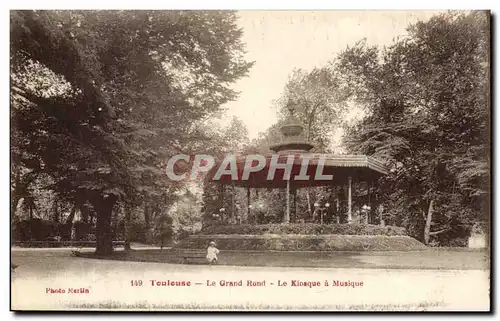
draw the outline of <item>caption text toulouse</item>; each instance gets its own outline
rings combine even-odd
[[[234,280],[230,281],[224,280],[216,281],[207,279],[205,283],[193,283],[196,285],[203,285],[213,287],[219,286],[220,287],[241,287],[245,286],[250,287],[263,287],[268,286],[291,287],[319,287],[324,286],[347,287],[363,287],[364,285],[363,281],[343,280],[306,281],[302,280],[278,280],[275,282],[271,282],[264,280],[259,281],[251,280]],[[149,280],[149,285],[154,287],[189,286],[193,285],[192,281],[173,281],[169,280],[165,281]],[[142,282],[132,282],[130,283],[134,286],[142,286]]]

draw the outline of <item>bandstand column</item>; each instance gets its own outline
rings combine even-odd
[[[379,214],[380,225],[383,226],[385,226],[385,223],[383,217],[383,213],[384,209],[383,204],[380,204],[378,208]]]
[[[338,187],[336,185],[334,190],[335,194],[335,208],[336,224],[340,224],[340,205],[339,194],[340,192]]]
[[[224,207],[224,192],[225,186],[224,184],[220,184],[219,196],[220,202],[220,207],[219,209]]]
[[[371,219],[370,221],[372,211],[371,210],[371,192],[372,182],[373,181],[369,180],[368,185],[368,210],[366,214],[366,224],[370,224],[371,223]]]
[[[251,198],[250,187],[247,187],[247,194],[246,192],[247,196],[247,220],[251,219],[250,218],[250,212]]]
[[[286,210],[285,215],[283,221],[283,223],[289,223],[290,219],[290,180],[287,180],[286,191]]]
[[[225,221],[226,217],[224,214],[224,208],[225,186],[224,184],[220,184],[220,196],[219,194],[220,201],[220,205],[218,213],[216,213],[220,215],[220,222],[222,223]]]
[[[232,204],[231,205],[232,207],[231,212],[231,216],[232,220],[236,218],[236,212],[235,214],[236,209],[235,204],[235,187],[234,183],[232,183],[231,188],[231,192],[232,196],[231,200]]]
[[[350,175],[348,178],[348,220],[347,218],[348,223],[351,223],[352,219],[352,178]]]
[[[292,186],[291,187],[291,214],[290,221],[294,223],[298,222],[297,221],[297,188]]]

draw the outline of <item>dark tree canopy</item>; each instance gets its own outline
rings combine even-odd
[[[110,244],[106,230],[113,205],[120,199],[134,202],[147,198],[164,196],[177,187],[165,179],[163,168],[167,156],[189,149],[189,145],[197,140],[197,124],[220,110],[223,104],[235,98],[236,94],[230,87],[231,83],[246,74],[252,64],[243,60],[244,50],[234,12],[220,11],[12,11],[11,16],[11,64],[13,144],[12,152],[13,164],[50,174],[54,181],[51,187],[66,199],[76,202],[90,201],[98,212],[98,251],[108,252]],[[108,240],[105,246],[102,239]]]
[[[368,115],[357,125],[348,129],[346,143],[351,151],[377,156],[392,164],[393,172],[383,183],[379,191],[380,197],[386,198],[394,220],[420,232],[427,243],[430,235],[444,241],[467,234],[474,223],[488,221],[489,213],[490,132],[489,59],[489,24],[488,15],[482,11],[469,14],[446,14],[435,16],[427,22],[420,22],[410,27],[408,36],[382,51],[361,42],[345,50],[339,57],[338,66],[346,77],[346,81],[358,92],[356,102],[364,106]]]

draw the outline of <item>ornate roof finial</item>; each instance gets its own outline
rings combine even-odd
[[[310,150],[314,146],[304,141],[305,140],[301,136],[303,132],[303,126],[298,118],[294,114],[296,110],[297,104],[291,99],[289,99],[286,106],[289,112],[287,116],[284,120],[282,126],[281,124],[280,130],[283,136],[283,141],[279,144],[272,146],[271,149],[275,151],[294,150],[299,150],[306,151]]]

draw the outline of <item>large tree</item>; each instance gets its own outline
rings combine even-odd
[[[489,78],[489,16],[482,11],[467,14],[446,13],[436,16],[425,22],[418,22],[408,29],[409,34],[384,50],[360,42],[344,51],[338,58],[337,67],[344,75],[344,81],[358,93],[354,102],[363,106],[368,116],[355,126],[348,128],[346,143],[351,151],[372,155],[387,161],[393,170],[388,178],[380,182],[378,196],[384,199],[388,208],[392,210],[392,221],[406,226],[427,244],[433,239],[444,245],[453,239],[466,236],[474,223],[489,221],[489,137],[490,133]]]
[[[16,95],[22,96],[22,102],[13,106],[11,114],[13,127],[20,138],[13,140],[13,163],[17,163],[21,157],[36,159],[30,164],[24,163],[24,167],[49,173],[55,182],[51,187],[61,196],[79,204],[89,200],[97,213],[97,254],[109,254],[112,250],[110,227],[112,210],[118,200],[130,201],[135,205],[142,200],[171,192],[176,187],[167,181],[162,171],[166,157],[183,150],[196,138],[196,124],[208,116],[217,112],[224,103],[235,98],[236,94],[229,85],[247,72],[251,65],[243,60],[243,45],[240,40],[241,32],[236,25],[236,17],[233,12],[211,11],[12,11],[11,16],[11,82]],[[44,77],[25,68],[29,64],[35,64],[62,79],[68,89],[62,93],[43,94],[25,78]]]
[[[204,128],[205,137],[209,138],[205,141],[204,149],[210,151],[209,155],[213,156],[220,163],[226,155],[236,155],[246,150],[248,143],[248,131],[246,126],[238,117],[233,117],[227,126],[222,127],[212,123]],[[232,186],[204,180],[201,183],[203,190],[203,204],[202,211],[204,215],[203,218],[205,224],[210,224],[214,223],[214,214],[219,213],[221,207],[227,209],[224,219],[237,216],[237,211],[236,204],[246,204],[242,197],[240,189],[234,188]]]
[[[348,97],[352,95],[351,91],[341,79],[333,64],[320,68],[315,68],[310,71],[295,69],[291,73],[280,98],[276,100],[276,105],[280,118],[280,122],[286,118],[289,113],[289,108],[293,106],[295,116],[301,121],[304,127],[303,137],[306,141],[316,145],[316,149],[324,152],[330,146],[333,133],[341,123],[344,113],[348,107],[346,103]]]

